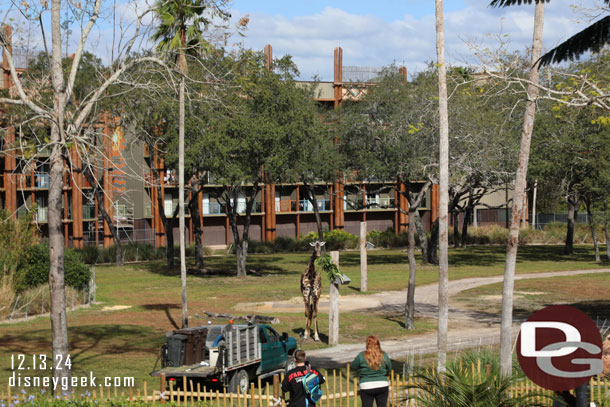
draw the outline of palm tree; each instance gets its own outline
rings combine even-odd
[[[179,199],[179,225],[180,247],[180,261],[182,292],[182,327],[188,327],[188,318],[186,284],[185,237],[184,194],[184,134],[185,112],[184,102],[185,82],[185,76],[188,72],[186,57],[187,53],[197,55],[203,43],[203,29],[210,24],[213,17],[219,14],[225,18],[228,14],[221,10],[220,6],[216,1],[198,0],[158,0],[154,10],[160,21],[157,31],[153,34],[152,39],[159,42],[157,48],[161,52],[177,52],[176,59],[176,66],[180,73],[179,102],[179,141],[178,145]]]
[[[590,51],[595,53],[600,51],[604,45],[610,42],[610,16],[606,16],[569,38],[565,41],[542,56],[540,60],[540,65],[543,66],[554,63],[577,59],[585,52]],[[493,0],[490,5],[493,7],[504,7],[514,5],[531,4],[533,0]],[[610,5],[610,0],[602,0],[608,5]],[[548,2],[551,0],[543,0],[543,2]],[[540,0],[535,0],[537,4]]]
[[[536,102],[539,92],[538,84],[539,78],[539,68],[542,45],[542,40],[544,16],[544,0],[540,1],[536,0],[531,58],[531,66],[529,76],[529,84],[527,90],[527,99],[523,122],[517,169],[515,180],[510,226],[507,246],[502,298],[500,368],[503,375],[510,376],[512,371],[512,339],[514,278],[518,245],[519,227],[523,206],[531,142],[536,110]],[[527,0],[494,0],[490,5],[507,5],[524,2],[532,3]]]

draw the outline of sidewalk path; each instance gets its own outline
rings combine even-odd
[[[450,309],[449,313],[450,325],[448,340],[450,351],[499,343],[499,333],[500,315],[482,310],[463,309],[456,301],[452,301],[451,297],[465,290],[485,285],[502,282],[503,276],[492,277],[469,278],[449,281]],[[340,297],[340,311],[374,312],[379,311],[403,312],[406,299],[406,290],[381,292],[369,295],[346,295]],[[432,353],[436,351],[436,333],[405,339],[383,341],[382,346],[391,358],[404,358],[410,353]],[[317,366],[328,368],[341,366],[349,362],[363,349],[364,344],[347,344],[324,349],[308,351],[308,359]],[[415,288],[416,317],[435,318],[437,313],[438,283]],[[269,302],[253,304],[238,304],[239,309],[246,309],[250,311],[303,312],[302,298],[296,297],[284,302]],[[569,276],[583,274],[610,273],[610,269],[592,269],[524,274],[516,274],[515,280]],[[328,311],[328,297],[322,296],[319,306],[321,310]],[[516,321],[513,331],[516,338],[520,321]]]

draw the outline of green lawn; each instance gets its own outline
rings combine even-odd
[[[606,274],[584,274],[582,275],[557,277],[550,279],[532,279],[515,281],[515,290],[514,311],[516,317],[526,317],[536,310],[552,304],[568,304],[576,307],[584,311],[594,319],[608,320],[607,325],[610,324],[610,297],[608,293],[610,286],[610,276]],[[465,291],[454,298],[474,309],[480,309],[483,303],[486,310],[493,312],[500,312],[501,304],[502,283],[478,287]]]
[[[139,386],[153,368],[166,332],[174,329],[180,320],[180,280],[178,270],[167,271],[162,261],[118,266],[97,266],[97,299],[100,304],[67,313],[74,375],[85,375],[91,371],[97,376],[134,376]],[[188,278],[189,315],[207,311],[237,313],[233,308],[236,303],[281,300],[299,296],[300,275],[307,264],[310,254],[290,254],[250,255],[247,268],[257,273],[244,279],[235,278],[235,258],[222,256],[205,258],[206,273],[191,273]],[[11,373],[10,364],[11,355],[44,353],[50,355],[50,323],[47,316],[28,321],[0,325],[0,391],[5,388]],[[340,319],[341,340],[345,343],[361,343],[366,336],[373,333],[384,339],[415,335],[436,328],[432,321],[416,320],[416,331],[407,333],[404,328],[402,315],[376,314],[343,313]],[[590,247],[577,247],[573,257],[563,256],[561,247],[538,247],[520,247],[517,273],[524,273],[604,267],[594,261]],[[406,251],[401,250],[373,250],[368,253],[368,292],[405,289],[407,285],[408,267]],[[472,247],[450,250],[450,279],[457,279],[476,276],[502,275],[504,265],[504,247]],[[366,295],[359,292],[359,252],[342,252],[340,259],[341,270],[352,278],[352,284],[341,288],[341,295]],[[282,322],[275,329],[297,337],[304,325],[303,312],[276,314]],[[435,282],[437,278],[436,266],[419,266],[417,280],[419,285]],[[321,338],[326,339],[328,315],[319,314]],[[308,341],[302,345],[306,350],[327,345]],[[192,319],[191,325],[208,322],[206,319]],[[103,310],[111,306],[125,306],[129,308],[113,310]],[[324,279],[324,293],[329,285]]]

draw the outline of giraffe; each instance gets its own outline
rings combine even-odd
[[[313,338],[316,342],[320,340],[319,336],[317,320],[317,308],[321,293],[322,284],[321,283],[321,275],[316,271],[315,260],[320,257],[321,249],[325,244],[326,242],[315,241],[310,243],[314,248],[307,267],[301,277],[301,291],[305,306],[306,325],[304,335],[304,339],[307,339],[310,334],[310,329],[313,320],[314,328],[314,334]]]

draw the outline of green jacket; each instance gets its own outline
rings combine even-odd
[[[388,380],[386,379],[390,374],[392,368],[390,360],[387,354],[384,352],[384,359],[380,366],[379,370],[373,370],[367,363],[364,357],[364,352],[360,352],[357,356],[351,363],[350,368],[353,370],[358,370],[361,383],[367,382]]]

